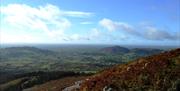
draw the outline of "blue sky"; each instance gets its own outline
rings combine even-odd
[[[1,43],[50,43],[85,44],[119,44],[142,45],[180,45],[180,0],[1,0],[0,10],[1,18],[0,35],[1,33],[0,40]]]

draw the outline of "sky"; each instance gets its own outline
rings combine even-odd
[[[0,0],[0,44],[9,43],[40,43],[59,44],[63,43],[68,44],[116,44],[139,45],[171,45],[180,46],[180,0]]]

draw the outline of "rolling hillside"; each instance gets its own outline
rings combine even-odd
[[[60,71],[58,70],[67,71],[96,71],[117,64],[126,63],[130,61],[131,60],[144,56],[146,56],[154,54],[161,52],[161,50],[157,51],[153,51],[156,49],[138,49],[130,50],[130,49],[118,46],[106,47],[99,48],[94,48],[94,46],[85,48],[80,50],[81,49],[77,50],[76,48],[72,49],[64,48],[64,50],[62,50],[62,48],[54,50],[44,49],[34,47],[30,47],[26,46],[24,47],[15,47],[1,48],[0,51],[0,73],[8,73],[8,74],[13,72],[18,73],[26,72],[41,71]],[[91,50],[93,49],[94,51]]]
[[[0,51],[0,58],[2,62],[5,61],[19,61],[23,60],[28,61],[36,61],[41,59],[44,60],[55,57],[57,53],[53,51],[42,49],[37,48],[33,47],[29,47],[25,46],[27,47],[17,47],[1,48]]]
[[[132,54],[133,53],[139,55],[144,55],[142,56],[146,55],[150,55],[159,53],[163,51],[164,50],[149,48],[137,48],[129,49],[124,47],[118,46],[114,46],[110,47],[105,47],[100,50],[102,52],[112,54]]]
[[[138,59],[129,63],[116,66],[115,66],[111,68],[103,70],[105,71],[100,72],[93,76],[87,79],[81,86],[81,91],[179,91],[180,89],[180,48],[175,50],[165,52],[155,55]]]
[[[120,53],[128,53],[130,50],[128,48],[117,46],[114,46],[110,47],[106,47],[101,49],[102,52],[115,54]]]

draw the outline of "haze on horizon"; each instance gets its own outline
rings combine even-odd
[[[147,0],[149,1],[141,0],[113,0],[109,1],[101,0],[87,0],[89,1],[81,0],[37,0],[39,1],[33,0],[0,0],[0,22],[0,44],[11,43],[37,43],[60,44],[116,44],[139,45],[163,45],[180,46],[180,0]]]

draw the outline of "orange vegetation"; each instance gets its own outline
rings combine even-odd
[[[138,59],[129,63],[112,67],[112,68],[107,69],[89,78],[89,80],[86,80],[81,86],[81,91],[103,91],[106,87],[109,88],[113,89],[113,91],[135,91],[146,90],[165,91],[169,89],[175,89],[177,90],[180,83],[179,81],[180,79],[180,49],[178,49],[174,50],[165,52],[155,55]],[[177,81],[178,79],[178,83]]]

